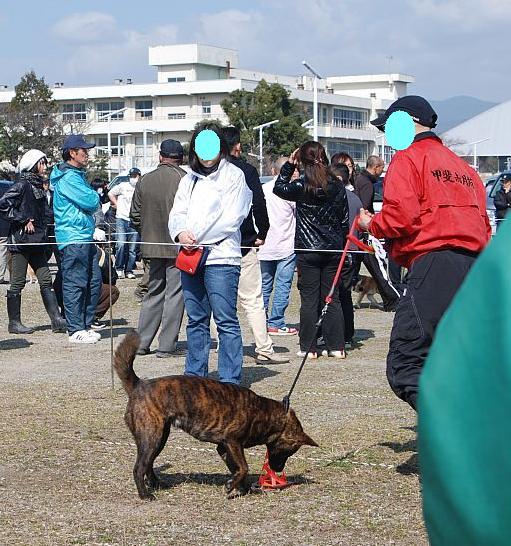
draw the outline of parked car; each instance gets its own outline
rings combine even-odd
[[[377,213],[381,211],[383,202],[383,189],[384,175],[379,177],[378,181],[374,185],[374,195],[373,204],[374,212]]]
[[[485,182],[485,187],[487,196],[488,196],[493,188],[493,187],[499,176],[499,174],[498,174],[488,178]]]
[[[494,198],[496,194],[501,188],[501,180],[504,175],[511,175],[511,170],[507,170],[500,173],[497,177],[489,193],[487,191],[487,199],[486,206],[487,212],[490,222],[492,229],[492,234],[495,234],[496,230],[496,211],[494,202]]]

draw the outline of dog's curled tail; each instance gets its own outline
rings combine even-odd
[[[139,381],[139,377],[135,373],[133,369],[133,364],[135,356],[140,344],[140,335],[134,330],[130,330],[126,335],[117,348],[115,353],[114,362],[114,367],[128,395],[130,395],[137,385]]]

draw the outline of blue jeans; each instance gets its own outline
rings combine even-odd
[[[279,260],[260,260],[260,265],[262,277],[262,290],[265,309],[268,318],[267,321],[268,327],[283,328],[286,326],[285,317],[285,313],[289,303],[289,296],[294,275],[296,258],[294,254],[287,258]],[[272,291],[274,292],[271,310],[269,308],[270,299]]]
[[[193,276],[182,272],[181,277],[185,307],[188,316],[187,335],[188,350],[185,363],[185,375],[208,377],[208,364],[210,345],[210,320],[212,312],[217,327],[219,337],[218,370],[220,382],[239,384],[241,379],[241,372],[243,360],[243,350],[240,325],[237,316],[237,295],[240,272],[240,266],[228,265],[207,265],[201,272]]]
[[[65,315],[69,335],[81,330],[87,330],[95,319],[95,312],[102,285],[101,272],[96,252],[96,244],[70,244],[60,250],[62,281],[62,286]]]
[[[135,267],[136,257],[136,246],[139,239],[138,234],[131,226],[130,221],[119,218],[116,218],[116,247],[115,266],[116,270],[125,272],[127,273],[132,272]]]

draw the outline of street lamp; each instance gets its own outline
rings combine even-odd
[[[469,143],[466,145],[468,146],[474,145],[473,158],[473,167],[476,171],[477,169],[477,144],[487,141],[491,139],[490,137],[483,139]]]
[[[301,126],[307,129],[309,129],[313,123],[314,121],[314,119],[312,118],[308,120],[301,124]]]
[[[109,165],[108,169],[108,174],[109,182],[111,179],[111,167],[110,167],[112,151],[111,140],[111,120],[112,116],[117,115],[127,110],[125,106],[124,108],[102,115],[98,117],[98,121],[107,120],[107,149]]]
[[[147,133],[151,133],[152,135],[156,134],[156,131],[149,129],[143,129],[143,167],[145,168],[147,167],[146,163],[147,151]]]
[[[126,139],[126,137],[131,136],[131,133],[122,133],[118,135],[119,141],[119,168],[121,164],[120,158],[121,156],[121,149],[125,158],[126,158],[126,151],[125,149],[126,145],[126,141],[125,139],[123,144],[122,138]],[[128,163],[127,158],[125,162],[124,160],[125,166],[126,169],[128,165]]]
[[[259,148],[260,148],[259,152],[260,172],[260,176],[262,176],[263,168],[263,132],[264,128],[271,126],[279,122],[279,120],[273,120],[273,121],[262,124],[257,126],[252,129],[257,130],[259,130]]]
[[[305,60],[301,62],[307,70],[314,76],[313,85],[313,140],[318,142],[318,88],[317,83],[318,79],[323,79]]]

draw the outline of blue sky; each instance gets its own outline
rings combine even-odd
[[[386,72],[390,70],[414,75],[417,83],[408,89],[431,99],[442,99],[457,95],[470,95],[486,100],[503,101],[511,98],[509,79],[509,22],[511,18],[511,0],[253,0],[244,3],[227,0],[152,1],[118,0],[44,0],[2,0],[0,11],[0,32],[3,46],[0,50],[0,84],[14,85],[24,72],[33,69],[50,83],[61,81],[67,85],[111,83],[117,77],[132,77],[136,81],[154,81],[156,71],[147,65],[147,46],[164,44],[199,42],[239,49],[241,67],[283,74],[302,74],[301,60],[305,59],[323,75],[343,75]]]

